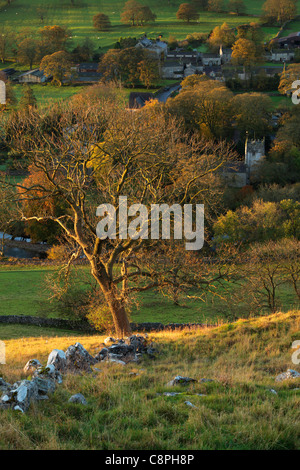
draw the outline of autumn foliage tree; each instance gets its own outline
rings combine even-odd
[[[168,118],[161,113],[154,116],[150,110],[140,113],[130,113],[114,104],[99,99],[96,103],[74,108],[70,105],[52,108],[48,118],[49,110],[35,111],[10,124],[11,147],[26,154],[30,160],[35,178],[22,185],[20,204],[24,204],[23,219],[27,222],[55,222],[74,246],[70,259],[75,261],[83,252],[90,267],[92,275],[102,293],[114,322],[117,336],[121,337],[131,332],[127,310],[128,300],[132,294],[172,283],[172,277],[165,271],[157,270],[154,263],[151,269],[147,268],[146,258],[165,257],[159,240],[120,236],[122,230],[118,221],[116,227],[116,238],[98,238],[96,228],[100,220],[95,211],[100,204],[111,204],[119,215],[122,202],[119,197],[126,195],[129,208],[133,204],[142,204],[150,210],[151,204],[200,203],[209,200],[209,188],[215,188],[213,177],[232,154],[230,147],[225,143],[216,144],[187,136],[183,131],[178,121]],[[56,200],[63,201],[66,207],[60,216],[54,209]],[[194,287],[200,280],[201,270],[193,276]],[[184,240],[178,240],[178,244],[182,244],[182,255],[185,255]],[[28,198],[32,204],[27,212]],[[129,216],[129,222],[137,222]]]
[[[221,45],[225,47],[231,47],[235,41],[236,37],[233,29],[229,27],[227,23],[224,23],[220,26],[216,26],[212,32],[208,40],[209,47],[213,50],[217,50],[219,49]]]
[[[94,28],[100,31],[106,31],[110,29],[111,27],[111,23],[109,17],[103,13],[99,13],[93,17],[93,24]]]
[[[281,25],[287,21],[294,19],[297,14],[297,0],[267,0],[263,5],[263,10],[265,19],[270,23],[275,22],[279,23]]]
[[[64,51],[59,51],[49,55],[45,56],[42,60],[40,66],[40,70],[44,72],[47,77],[52,77],[52,82],[54,85],[61,86],[65,80],[69,80],[71,76],[71,70],[73,63],[72,58],[70,54]]]
[[[121,20],[123,23],[130,24],[133,26],[138,25],[136,26],[141,26],[147,23],[155,22],[156,16],[151,10],[149,6],[145,6],[141,4],[135,0],[128,0],[125,5],[121,14]]]
[[[185,22],[189,23],[193,20],[198,20],[199,16],[199,14],[197,10],[193,4],[186,3],[182,3],[179,7],[179,8],[176,14],[176,18],[179,20],[185,21]]]

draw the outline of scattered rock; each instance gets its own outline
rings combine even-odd
[[[166,396],[171,397],[175,396],[180,395],[183,393],[181,392],[164,392],[163,395]]]
[[[87,405],[87,402],[84,396],[80,393],[70,396],[69,403],[74,403],[83,405]]]
[[[29,407],[32,402],[38,400],[38,387],[36,383],[32,381],[24,380],[19,383],[13,385],[13,388],[1,397],[1,403],[16,410],[22,411],[23,412],[27,411]],[[15,385],[17,385],[15,389],[14,387]]]
[[[207,383],[214,382],[216,381],[212,379],[202,378],[198,381],[201,383]]]
[[[278,375],[275,379],[276,382],[280,382],[291,379],[295,379],[300,378],[300,373],[297,372],[297,371],[290,369],[287,370],[287,371],[283,373]]]
[[[126,364],[127,363],[123,361],[117,358],[116,358],[109,356],[108,358],[108,362],[111,362],[119,364],[125,366]]]
[[[1,392],[5,392],[9,391],[12,387],[12,385],[4,381],[4,379],[0,377],[0,390]]]
[[[50,378],[46,378],[36,377],[31,381],[33,382],[37,385],[38,391],[38,395],[37,399],[39,400],[44,399],[48,395],[46,394],[54,393],[56,386],[55,381]]]
[[[67,360],[65,352],[61,350],[55,349],[48,356],[47,366],[52,365],[54,366],[57,371],[65,372],[67,365]]]
[[[100,351],[95,357],[96,362],[99,362],[103,360],[107,357],[109,352],[108,348],[102,348]]]
[[[105,360],[109,362],[115,362],[122,361],[118,363],[138,362],[144,353],[150,357],[154,357],[156,352],[155,348],[154,348],[152,343],[148,345],[148,335],[137,334],[123,339],[119,340],[109,337],[104,341],[106,347],[101,349],[101,351],[95,356],[95,360],[98,362]]]
[[[277,394],[276,390],[272,389],[270,389],[270,392],[274,394],[274,395],[278,395]]]
[[[92,372],[91,365],[95,365],[96,361],[81,344],[77,342],[73,345],[69,346],[65,354],[67,362],[67,371],[73,373],[88,372]]]
[[[26,364],[23,370],[25,374],[29,374],[29,375],[35,372],[36,369],[42,366],[42,365],[38,359],[30,359]]]
[[[197,382],[195,379],[187,377],[179,376],[177,376],[166,385],[168,386],[184,385],[188,385],[188,384],[193,382]]]
[[[198,408],[196,406],[189,401],[185,401],[184,403],[188,406],[194,408]]]
[[[62,377],[59,371],[57,371],[53,364],[51,364],[44,367],[40,367],[33,373],[33,377],[39,377],[45,379],[51,379],[55,381],[59,384],[63,383],[62,382]]]
[[[106,345],[110,345],[117,342],[117,340],[112,337],[108,337],[104,340],[104,344]]]

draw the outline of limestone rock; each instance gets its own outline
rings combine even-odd
[[[18,409],[18,410],[23,412],[27,411],[29,407],[32,402],[38,400],[38,387],[36,383],[32,381],[24,380],[23,379],[17,387],[12,389],[1,397],[1,403],[10,407],[14,409]]]
[[[275,379],[276,382],[281,382],[285,380],[294,379],[300,378],[300,373],[297,372],[297,371],[290,369],[287,370],[287,371],[283,373],[278,375]]]
[[[185,401],[184,403],[188,406],[194,408],[198,408],[196,406],[189,401]]]
[[[12,385],[4,381],[4,379],[0,377],[0,390],[1,392],[5,392],[9,391],[12,387]]]
[[[47,366],[49,365],[53,365],[57,371],[65,372],[67,365],[67,360],[66,355],[64,351],[58,349],[54,349],[49,355],[48,357]]]
[[[38,359],[30,359],[26,364],[23,370],[25,374],[30,374],[34,373],[34,372],[37,368],[42,367],[42,365]]]
[[[107,345],[107,346],[117,342],[117,340],[112,337],[108,337],[104,340],[104,344]]]
[[[68,400],[70,403],[74,403],[78,404],[87,405],[87,402],[84,396],[80,393],[79,393],[70,397],[70,399]]]
[[[62,377],[59,371],[57,371],[53,364],[51,364],[44,367],[42,367],[38,368],[33,374],[33,378],[38,377],[45,379],[51,379],[55,381],[59,384],[63,383],[62,382]]]
[[[108,355],[108,348],[102,348],[99,352],[95,357],[95,361],[98,362],[99,362],[105,359]]]
[[[168,386],[187,385],[190,383],[194,382],[198,382],[194,379],[189,377],[177,376],[166,385]]]
[[[81,344],[77,342],[73,345],[69,346],[66,352],[67,367],[67,371],[76,373],[81,372],[91,372],[92,370],[90,366],[95,364],[96,361]]]
[[[56,386],[55,381],[50,378],[46,378],[36,377],[31,381],[33,382],[37,385],[38,391],[38,395],[37,399],[40,400],[42,399],[49,394],[54,393]]]

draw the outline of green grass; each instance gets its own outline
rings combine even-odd
[[[197,23],[186,24],[176,19],[176,13],[182,0],[175,0],[168,5],[167,2],[162,2],[158,0],[141,1],[146,4],[158,15],[155,23],[141,27],[133,27],[125,25],[120,22],[120,15],[126,0],[101,0],[90,0],[86,3],[82,0],[75,0],[75,6],[72,6],[70,0],[53,0],[49,2],[38,0],[32,0],[28,2],[24,0],[17,0],[0,12],[1,24],[7,24],[17,31],[23,28],[30,28],[34,35],[42,25],[36,9],[41,6],[48,7],[44,24],[52,25],[56,24],[68,26],[72,32],[72,39],[74,46],[86,37],[94,40],[99,50],[109,48],[121,37],[131,36],[138,37],[146,32],[150,38],[161,33],[165,39],[171,34],[179,39],[184,39],[189,32],[209,32],[216,26],[226,22],[233,27],[245,22],[259,21],[258,15],[261,15],[262,0],[249,0],[245,2],[247,6],[247,14],[256,16],[244,16],[240,17],[227,13],[200,12],[200,17]],[[111,20],[112,26],[111,30],[106,32],[99,32],[94,29],[92,23],[93,16],[100,12],[107,14]],[[266,28],[266,34],[271,37],[277,33],[278,27]]]
[[[82,91],[84,87],[80,86],[70,86],[56,87],[50,84],[44,85],[35,84],[31,86],[34,94],[37,100],[37,104],[42,107],[55,102],[68,100],[72,96]],[[15,85],[14,88],[17,100],[19,101],[22,95],[22,91],[23,85]]]
[[[0,449],[27,450],[152,450],[156,452],[162,450],[291,450],[300,449],[300,403],[299,380],[278,383],[274,380],[277,374],[289,368],[300,368],[291,363],[292,341],[299,340],[300,312],[292,312],[248,321],[239,321],[233,324],[211,329],[177,332],[164,332],[151,335],[159,352],[158,357],[154,360],[143,359],[140,364],[129,364],[125,367],[106,363],[97,365],[101,372],[80,376],[66,375],[49,400],[36,403],[24,415],[10,410],[1,410],[0,431]],[[8,364],[0,366],[0,375],[11,383],[25,377],[23,368],[28,359],[35,357],[45,364],[48,355],[53,348],[65,349],[76,341],[80,341],[93,355],[101,346],[104,337],[96,336],[52,337],[46,336],[6,341]],[[215,382],[203,383],[198,382],[187,387],[168,388],[166,384],[178,374],[194,378],[198,381],[202,378],[212,378]],[[67,402],[73,393],[82,393],[88,401],[87,406],[75,405]],[[183,394],[174,397],[163,396],[164,391],[175,391]],[[191,408],[184,404],[187,399],[198,408]],[[277,395],[270,393],[275,388]],[[139,375],[129,375],[132,371]]]
[[[48,293],[45,288],[44,278],[56,268],[43,267],[6,267],[1,266],[0,271],[0,315],[24,315],[41,316],[46,312],[53,317],[57,317],[58,313],[52,307],[49,313]],[[172,323],[189,323],[193,322],[211,324],[228,321],[227,308],[225,303],[214,296],[207,297],[206,302],[189,300],[182,300],[179,306],[175,305],[172,300],[153,290],[138,295],[137,304],[132,307],[131,318],[132,322],[161,322],[165,324]],[[293,308],[295,304],[295,296],[290,286],[283,286],[280,291],[279,297],[283,311]],[[82,267],[84,276],[89,276],[88,267]],[[243,302],[241,301],[239,316],[243,317]]]

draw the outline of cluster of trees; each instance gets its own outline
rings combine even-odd
[[[133,87],[138,84],[142,84],[148,88],[156,82],[159,78],[159,65],[157,60],[155,59],[145,50],[133,47],[127,47],[129,48],[112,49],[107,52],[101,59],[99,67],[99,71],[103,73],[102,81],[111,81],[115,83],[121,83],[127,86]]]
[[[187,130],[198,133],[204,137],[217,139],[220,138],[231,138],[235,128],[239,131],[243,139],[248,131],[251,137],[262,137],[271,130],[271,117],[272,101],[268,96],[258,93],[246,93],[235,95],[221,82],[208,79],[205,75],[193,75],[186,78],[182,83],[183,90],[173,99],[166,102],[166,108],[171,115],[177,116],[182,118]]]
[[[300,196],[296,189],[270,187],[262,189],[257,193],[244,191],[235,210],[229,210],[220,172],[222,166],[238,158],[224,132],[224,123],[234,121],[242,134],[252,125],[255,133],[267,126],[268,104],[261,95],[235,96],[220,83],[197,76],[190,76],[183,83],[183,91],[166,105],[152,103],[137,113],[128,113],[121,104],[117,93],[111,85],[97,85],[76,96],[66,105],[62,104],[41,110],[31,107],[26,112],[18,111],[1,120],[1,139],[9,148],[26,157],[29,163],[29,175],[15,192],[8,181],[0,177],[1,184],[0,227],[5,227],[8,211],[10,227],[21,219],[32,239],[63,243],[64,249],[56,249],[66,261],[64,276],[68,280],[71,264],[84,254],[90,266],[94,282],[91,297],[76,296],[83,310],[76,303],[75,310],[89,317],[96,324],[103,323],[103,318],[111,317],[118,336],[130,333],[128,316],[135,294],[150,289],[161,289],[177,303],[186,295],[204,299],[207,292],[218,292],[217,287],[239,280],[244,290],[244,297],[249,294],[251,313],[267,308],[274,312],[278,305],[278,282],[289,282],[299,294],[299,262],[297,252],[300,233]],[[213,256],[213,263],[203,260],[203,253],[185,251],[184,240],[152,240],[145,238],[127,239],[119,238],[119,220],[116,225],[117,239],[99,240],[96,233],[97,222],[96,209],[101,203],[110,203],[119,211],[119,197],[126,193],[129,205],[142,203],[149,208],[151,204],[206,204],[206,241],[214,235],[215,254],[205,245],[205,256]],[[292,110],[282,122],[274,143],[273,153],[282,151],[281,146],[296,126],[298,116]],[[282,238],[285,249],[284,257],[278,258],[273,243],[279,243]],[[74,290],[70,298],[70,290],[63,305],[74,312]],[[244,252],[245,244],[264,241],[266,245],[251,245],[251,252]],[[237,301],[240,294],[238,286],[229,299]],[[295,149],[300,145],[299,131],[293,140]],[[62,298],[66,291],[60,287],[55,294]],[[128,218],[139,230],[139,219]],[[235,246],[241,241],[243,248],[241,253]],[[232,304],[228,310],[234,313],[236,306]]]
[[[282,25],[287,21],[294,19],[297,15],[297,0],[267,0],[263,5],[263,20],[269,24],[280,23],[278,24]]]
[[[214,51],[218,50],[221,44],[225,47],[232,48],[232,63],[239,65],[251,66],[258,63],[263,60],[264,52],[263,42],[264,38],[264,33],[262,28],[259,24],[251,22],[253,23],[239,25],[237,28],[230,28],[227,23],[224,23],[220,26],[215,27],[208,39],[208,44],[211,50]]]
[[[56,224],[69,242],[70,262],[76,260],[83,252],[90,265],[92,275],[111,314],[118,336],[126,335],[131,331],[127,311],[132,294],[154,288],[170,287],[174,281],[174,271],[165,267],[173,251],[167,243],[167,252],[159,240],[140,238],[125,239],[121,238],[101,240],[97,237],[96,228],[97,224],[96,207],[102,203],[111,203],[119,212],[120,206],[119,196],[127,194],[129,206],[142,203],[150,210],[150,204],[204,203],[210,199],[217,203],[217,197],[210,197],[218,184],[220,167],[234,156],[230,146],[224,142],[217,143],[186,134],[179,121],[151,108],[146,108],[140,113],[131,113],[119,106],[117,101],[98,98],[71,103],[42,110],[33,110],[25,115],[19,111],[1,124],[1,137],[11,148],[27,157],[30,164],[30,176],[19,188],[19,193],[15,201],[15,214],[28,224],[34,222]],[[187,261],[176,274],[176,283],[194,286],[209,285],[211,273],[204,280],[202,272],[187,278],[186,271]],[[178,248],[185,257],[184,240],[178,240]],[[131,220],[139,230],[138,220]],[[63,205],[57,205],[55,201],[63,201]],[[117,223],[117,233],[122,229]],[[219,272],[215,278],[222,277]],[[196,267],[196,258],[193,262]]]
[[[96,51],[96,46],[94,42],[86,37],[83,42],[75,47],[72,44],[72,32],[65,27],[57,25],[45,26],[39,29],[37,38],[35,38],[35,32],[24,28],[20,33],[16,34],[11,29],[6,26],[0,27],[0,61],[5,62],[10,54],[14,54],[17,62],[32,69],[35,64],[40,65],[42,60],[47,57],[52,64],[57,56],[51,57],[55,54],[62,54],[67,65],[66,70],[69,69],[69,64],[84,61],[98,60],[100,56]]]
[[[121,13],[121,22],[133,26],[142,26],[146,24],[155,22],[156,14],[152,12],[149,6],[141,4],[141,3],[135,0],[128,0],[125,4],[123,9]],[[111,23],[109,17],[103,13],[99,13],[93,17],[93,24],[94,28],[100,31],[108,31],[111,27]]]
[[[226,3],[225,0],[190,0],[192,1],[180,4],[176,16],[177,19],[188,23],[199,20],[201,11],[209,11],[217,13],[228,12],[238,15],[245,15],[247,12],[247,7],[244,0],[230,0]],[[263,21],[272,24],[275,22],[281,24],[296,17],[297,13],[297,0],[266,0],[262,7],[262,15]],[[121,13],[121,22],[135,26],[141,26],[145,24],[154,22],[156,18],[156,14],[152,12],[149,6],[144,5],[135,0],[128,0],[125,5]],[[98,30],[105,31],[111,28],[110,18],[102,12],[93,17],[94,27]]]
[[[214,232],[216,240],[227,239],[234,242],[242,242],[246,243],[257,242],[261,242],[271,240],[277,240],[283,238],[300,238],[300,202],[290,199],[286,200],[284,199],[279,202],[266,202],[255,198],[251,206],[243,205],[235,211],[229,211],[224,215],[220,216],[214,226]]]

